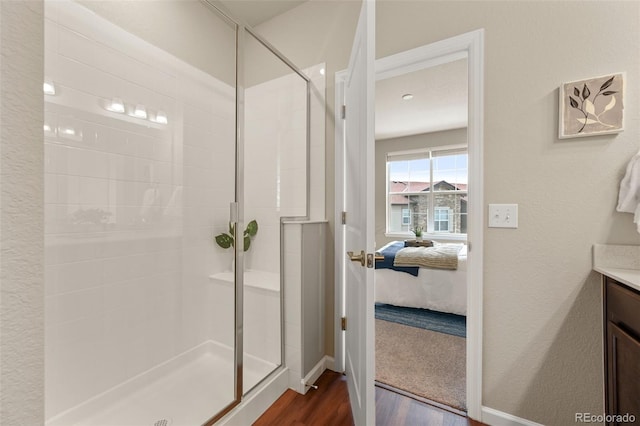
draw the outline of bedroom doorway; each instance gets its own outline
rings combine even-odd
[[[481,387],[482,273],[483,189],[482,185],[483,61],[483,31],[479,30],[376,60],[376,78],[381,84],[394,78],[442,66],[462,65],[466,72],[466,80],[468,85],[467,108],[468,115],[465,136],[466,143],[446,144],[432,144],[428,146],[426,158],[430,162],[429,179],[415,179],[421,182],[430,182],[421,190],[412,187],[410,192],[431,192],[430,201],[422,210],[416,207],[420,204],[419,200],[407,201],[396,213],[399,229],[395,229],[390,226],[392,204],[389,199],[398,191],[389,191],[388,153],[382,155],[383,172],[380,171],[380,156],[376,153],[376,217],[383,220],[376,220],[376,248],[380,248],[390,241],[403,241],[410,238],[408,232],[416,222],[427,231],[423,238],[456,245],[464,245],[466,251],[464,284],[466,292],[466,325],[461,326],[466,336],[456,350],[464,352],[464,362],[456,368],[466,382],[462,386],[464,408],[470,418],[481,419]],[[336,368],[344,367],[343,333],[338,329],[344,303],[344,257],[341,249],[342,231],[338,225],[336,229],[336,333]],[[466,165],[468,180],[463,191],[462,181],[449,182],[445,179],[438,179],[438,164],[442,156],[462,156],[460,149],[466,149]],[[448,210],[438,203],[434,194],[439,189],[437,185],[445,186],[441,181],[457,185],[441,188],[450,192],[461,191],[466,193],[466,209],[453,206]],[[391,160],[417,160],[416,155],[424,156],[425,146],[406,148],[394,150],[399,155]],[[336,178],[336,224],[343,210],[343,202],[340,198],[339,185],[346,185],[339,173]],[[336,156],[338,164],[342,160],[338,155],[344,148],[345,141],[336,116]],[[392,336],[398,335],[391,320],[378,328],[377,333]],[[336,87],[336,99],[341,99],[342,83],[337,78]],[[395,362],[407,354],[396,351],[391,356]],[[463,225],[467,232],[450,232],[446,239],[442,237],[443,231],[462,230]],[[417,95],[408,90],[401,95]],[[412,138],[408,133],[397,137]],[[419,374],[414,374],[416,381],[421,381]],[[422,130],[422,133],[435,133],[432,131]],[[422,329],[414,326],[412,332]],[[374,341],[368,346],[374,350]],[[447,343],[434,344],[446,347]],[[379,202],[378,197],[383,197],[383,203]],[[340,111],[340,105],[336,105],[336,111]],[[458,171],[465,167],[455,166]],[[462,260],[458,253],[458,263]],[[411,340],[421,340],[419,336]],[[389,273],[399,274],[396,270]],[[344,166],[337,165],[337,170]]]
[[[467,57],[376,81],[376,156],[375,204],[376,208],[376,248],[385,258],[375,265],[375,335],[376,385],[461,415],[466,415],[466,341],[467,287],[468,169],[467,119],[468,115],[468,61]],[[406,263],[407,267],[395,267],[394,262]]]

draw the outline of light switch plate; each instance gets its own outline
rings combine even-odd
[[[496,228],[518,228],[518,204],[489,204],[489,227]]]

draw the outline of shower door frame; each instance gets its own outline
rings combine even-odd
[[[235,200],[230,207],[230,220],[237,229],[244,229],[244,200],[244,182],[245,110],[245,81],[244,74],[245,68],[246,32],[250,35],[305,81],[306,93],[306,196],[305,216],[280,217],[280,359],[280,365],[258,382],[252,389],[256,389],[263,382],[285,368],[284,291],[284,255],[283,251],[284,241],[283,222],[310,220],[310,147],[311,133],[310,129],[311,79],[277,49],[253,30],[251,26],[234,16],[217,0],[200,0],[206,5],[212,8],[235,26],[236,36],[236,66],[235,70],[236,84],[236,153]],[[243,366],[244,362],[243,337],[243,323],[244,307],[243,302],[244,280],[244,253],[234,245],[235,270],[234,275],[235,304],[234,335],[234,349],[235,377],[234,400],[203,424],[207,426],[212,425],[229,413],[242,402],[245,395],[243,387]]]

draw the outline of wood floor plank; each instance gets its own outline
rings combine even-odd
[[[346,378],[342,374],[327,370],[321,376],[316,383],[318,390],[311,389],[306,395],[301,395],[292,390],[288,390],[255,422],[254,426],[352,426],[354,423],[349,402]],[[487,426],[480,423],[449,411],[444,410],[387,389],[376,387],[376,426]]]
[[[345,377],[341,374],[328,370],[321,375],[316,383],[318,390],[310,389],[306,395],[301,395],[292,390],[288,390],[255,422],[253,426],[290,425],[302,425],[309,426],[316,425],[320,426],[324,425],[349,426],[353,425],[353,420],[349,403],[348,392]]]

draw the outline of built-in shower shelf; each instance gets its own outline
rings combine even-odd
[[[280,292],[280,275],[276,273],[252,270],[248,270],[243,273],[244,286],[246,286],[269,291]],[[213,274],[208,277],[212,280],[233,284],[234,282],[234,273],[230,271]]]

